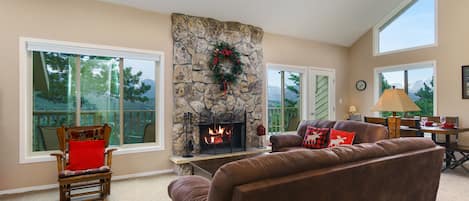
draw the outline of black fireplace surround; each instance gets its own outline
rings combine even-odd
[[[212,114],[203,122],[199,122],[198,126],[199,128],[199,136],[200,154],[218,154],[238,152],[242,151],[246,151],[246,112],[243,113],[245,114],[240,117],[236,117],[233,113],[227,113],[218,115]],[[209,133],[209,129],[216,130],[220,128],[224,128],[226,132],[222,133],[218,133],[218,135],[212,135]]]

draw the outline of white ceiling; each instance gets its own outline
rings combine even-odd
[[[102,0],[102,1],[120,4],[161,13],[171,13],[175,12],[198,16],[209,17],[225,21],[237,21],[261,27],[267,32],[285,35],[346,46],[352,45],[356,40],[395,8],[404,0],[234,0],[230,1],[224,0]]]

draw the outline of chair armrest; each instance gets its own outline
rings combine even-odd
[[[284,134],[282,135],[274,135],[270,137],[270,141],[272,144],[272,151],[274,152],[279,151],[279,149],[286,147],[294,147],[301,146],[303,139],[301,136],[294,134]]]
[[[107,150],[106,148],[105,155],[107,155],[107,159],[106,164],[110,169],[112,165],[112,154],[115,150],[116,151],[118,150],[115,148],[108,148]]]
[[[62,170],[63,172],[64,166],[64,161],[66,157],[64,153],[60,152],[55,152],[50,154],[51,156],[55,156],[57,161],[57,166],[58,172],[59,174]]]
[[[172,201],[189,201],[187,200],[196,201],[206,201],[208,197],[210,182],[209,180],[199,176],[182,176],[175,180],[170,183],[168,187],[168,194]]]
[[[111,154],[112,156],[112,152],[119,150],[116,148],[109,148],[105,150],[105,154]]]
[[[50,153],[51,156],[54,156],[59,159],[64,158],[65,158],[65,154],[60,152],[53,152],[55,153]]]

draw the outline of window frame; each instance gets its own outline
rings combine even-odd
[[[314,94],[307,92],[311,90],[312,85],[311,84],[312,81],[311,76],[316,75],[324,75],[328,76],[332,79],[329,83],[329,88],[334,92],[329,94],[329,101],[330,105],[329,116],[330,120],[336,120],[336,95],[335,78],[336,74],[335,69],[331,68],[315,67],[307,66],[287,65],[283,64],[267,63],[265,67],[266,71],[265,76],[265,85],[264,89],[266,94],[265,103],[265,118],[264,122],[266,127],[267,136],[271,135],[268,129],[268,92],[268,75],[267,71],[271,69],[274,70],[281,70],[300,73],[303,74],[300,81],[300,87],[303,93],[300,94],[301,103],[300,110],[301,110],[300,114],[301,120],[305,120],[309,118],[308,114],[312,109],[310,104],[308,104],[313,98]],[[281,132],[281,134],[296,134],[296,131],[287,131],[285,132]]]
[[[435,28],[434,32],[435,36],[435,40],[433,44],[422,45],[418,46],[389,51],[383,52],[379,52],[379,38],[380,28],[385,25],[392,22],[396,19],[415,3],[418,0],[404,0],[394,9],[373,27],[372,32],[372,40],[373,56],[380,56],[412,51],[422,49],[434,47],[438,47],[438,19],[438,0],[434,0],[435,10],[435,16],[434,22]]]
[[[433,92],[433,115],[434,115],[438,114],[437,109],[438,109],[437,98],[437,72],[436,74],[437,66],[437,62],[434,60],[430,61],[426,61],[396,65],[389,66],[377,67],[374,70],[374,75],[373,73],[374,80],[373,95],[374,99],[374,103],[375,103],[379,100],[380,94],[380,79],[379,74],[385,72],[402,71],[409,70],[426,68],[430,65],[433,70],[433,85],[434,83]],[[374,112],[374,116],[379,116],[379,112]]]
[[[156,113],[155,118],[155,122],[157,129],[155,129],[155,139],[159,139],[159,143],[121,144],[117,146],[112,146],[118,148],[115,155],[165,150],[164,123],[164,67],[164,52],[120,47],[61,41],[24,37],[19,37],[19,102],[20,106],[19,123],[19,164],[52,161],[56,159],[48,154],[57,151],[48,151],[32,152],[32,133],[33,99],[31,95],[33,86],[32,53],[31,49],[43,47],[44,49],[38,51],[56,51],[62,49],[70,53],[74,51],[77,54],[85,55],[108,56],[123,58],[155,60],[155,78],[156,82],[155,103]]]

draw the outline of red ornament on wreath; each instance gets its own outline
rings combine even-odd
[[[211,55],[210,64],[210,68],[213,73],[213,79],[220,85],[220,89],[224,90],[224,95],[226,95],[229,88],[233,85],[237,83],[238,77],[243,71],[242,66],[243,65],[240,60],[240,54],[235,48],[224,42],[218,42],[214,47],[214,49]],[[223,69],[222,61],[229,61],[232,65],[230,71]]]

